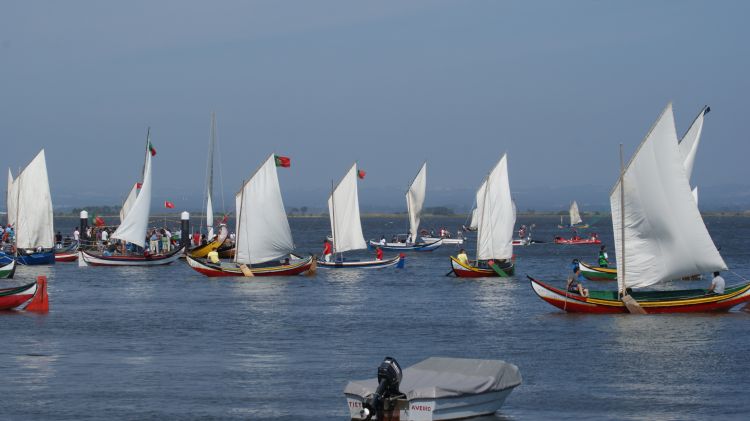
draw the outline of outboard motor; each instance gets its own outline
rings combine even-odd
[[[366,420],[371,420],[374,413],[377,421],[383,421],[385,414],[393,411],[396,407],[396,400],[404,395],[399,390],[399,386],[402,379],[402,371],[400,366],[394,358],[390,357],[386,357],[377,369],[378,386],[374,394],[367,397],[363,404],[363,408],[360,412],[362,418]]]

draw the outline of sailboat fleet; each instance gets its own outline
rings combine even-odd
[[[426,193],[427,163],[423,163],[405,193],[408,222],[407,233],[394,235],[392,242],[383,238],[365,241],[360,218],[358,181],[362,173],[355,162],[337,184],[332,182],[328,205],[331,232],[329,249],[321,256],[297,254],[280,188],[277,168],[289,166],[289,159],[271,153],[235,194],[235,240],[230,245],[227,226],[214,219],[213,172],[215,140],[215,117],[212,113],[206,176],[206,231],[208,241],[189,250],[182,248],[149,251],[149,218],[151,206],[153,152],[148,132],[141,180],[130,185],[120,213],[120,224],[111,236],[113,245],[108,249],[61,250],[58,256],[77,255],[80,266],[153,266],[170,264],[185,256],[189,267],[208,277],[246,277],[315,274],[317,268],[336,269],[404,268],[406,251],[432,251],[446,243],[445,237],[421,238],[420,226]],[[617,280],[617,289],[577,291],[569,288],[561,289],[530,276],[532,290],[545,301],[565,311],[595,313],[646,313],[726,310],[750,299],[750,283],[734,286],[716,294],[708,294],[705,289],[659,290],[660,283],[702,273],[727,270],[725,263],[710,236],[698,210],[697,187],[691,187],[691,175],[708,107],[703,108],[681,139],[677,139],[672,107],[669,103],[622,171],[609,196],[618,267],[600,267],[579,262],[583,275],[592,280]],[[512,277],[515,273],[514,245],[527,245],[513,239],[516,215],[508,174],[508,155],[504,153],[478,186],[468,231],[476,231],[476,249],[449,257],[451,273],[458,277]],[[56,255],[52,205],[44,149],[15,178],[9,170],[6,199],[8,224],[15,228],[13,248],[0,251],[0,278],[14,276],[18,265],[52,264]],[[561,219],[560,228],[586,229],[576,200],[571,202],[567,224]],[[19,296],[24,303],[36,293],[36,283],[17,290],[0,290],[0,296]],[[599,244],[599,239],[557,238],[556,244]],[[379,248],[376,259],[364,259],[351,253],[369,248]],[[228,251],[224,260],[217,258],[219,250]],[[382,250],[398,252],[392,256],[383,256]]]

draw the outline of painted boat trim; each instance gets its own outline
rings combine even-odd
[[[301,261],[293,264],[267,267],[249,267],[255,276],[293,276],[303,274],[311,269],[313,261],[313,255]],[[221,265],[208,262],[204,259],[197,259],[187,255],[187,261],[190,267],[196,271],[208,277],[244,277],[242,270],[238,267],[234,268],[228,267],[222,267]]]

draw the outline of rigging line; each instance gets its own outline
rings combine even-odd
[[[224,215],[227,215],[225,203],[224,187],[223,180],[223,173],[222,160],[221,158],[220,143],[215,139],[219,137],[216,134],[216,128],[214,124],[214,134],[215,140],[214,145],[217,151],[217,155],[219,156],[219,163],[218,161],[220,184],[220,189],[222,201],[222,211]]]

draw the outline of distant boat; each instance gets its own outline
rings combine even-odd
[[[656,284],[702,273],[727,270],[726,265],[706,228],[692,194],[677,141],[671,102],[664,110],[623,170],[610,196],[616,253],[618,290],[604,291],[590,290],[588,297],[556,288],[530,277],[532,288],[545,301],[568,312],[603,313],[659,313],[725,311],[739,304],[750,300],[750,283],[727,287],[722,294],[708,293],[706,289],[668,290],[639,290]]]
[[[78,251],[80,243],[79,241],[73,241],[68,246],[60,248],[56,248],[54,252],[55,262],[75,262],[78,258]]]
[[[151,202],[152,178],[152,155],[150,149],[150,129],[147,134],[144,169],[140,191],[128,212],[126,213],[123,221],[117,228],[110,238],[133,244],[148,250],[148,245],[146,240]],[[91,250],[79,250],[79,265],[84,266],[88,265],[105,266],[153,266],[169,264],[179,259],[182,249],[178,248],[170,252],[161,254],[116,254],[102,253]]]
[[[573,245],[594,245],[602,243],[597,234],[593,232],[590,236],[586,237],[580,237],[576,235],[570,238],[565,238],[558,236],[554,237],[554,244]]]
[[[15,232],[15,256],[0,251],[0,264],[14,258],[22,265],[43,265],[54,264],[54,250],[55,244],[53,220],[53,211],[46,163],[45,152],[43,148],[30,163],[13,179],[10,169],[8,175],[8,190],[6,200],[8,209],[7,222],[12,225]]]
[[[272,154],[242,187],[235,197],[236,209],[236,244],[234,261],[213,263],[206,259],[194,258],[188,254],[187,259],[189,266],[200,273],[210,277],[225,276],[279,276],[296,275],[315,270],[314,260],[312,256],[304,258],[293,254],[294,244],[279,185],[275,155]]]
[[[362,232],[359,207],[357,181],[358,175],[357,164],[355,163],[337,185],[333,188],[328,200],[329,215],[331,226],[333,251],[331,260],[318,259],[318,265],[322,268],[384,268],[403,264],[404,257],[400,255],[390,259],[378,260],[364,260],[344,259],[343,253],[355,250],[366,249],[367,245]]]
[[[504,154],[485,179],[476,194],[477,224],[477,249],[476,260],[467,264],[460,261],[456,257],[450,256],[453,273],[459,277],[471,277],[510,276],[514,275],[513,244],[513,233],[516,217],[515,207],[511,198],[508,174],[507,154]]]
[[[426,193],[427,162],[423,164],[407,190],[405,195],[409,220],[409,231],[407,235],[398,235],[394,236],[396,241],[387,242],[383,240],[377,241],[372,239],[369,243],[371,247],[380,247],[384,250],[399,251],[433,251],[443,244],[442,239],[436,239],[429,241],[418,241],[420,220]]]
[[[567,226],[563,224],[563,217],[561,216],[560,226],[559,224],[557,228],[571,228],[582,229],[589,228],[589,224],[584,224],[579,211],[579,208],[575,199],[571,204],[569,211],[569,220],[570,222]]]

